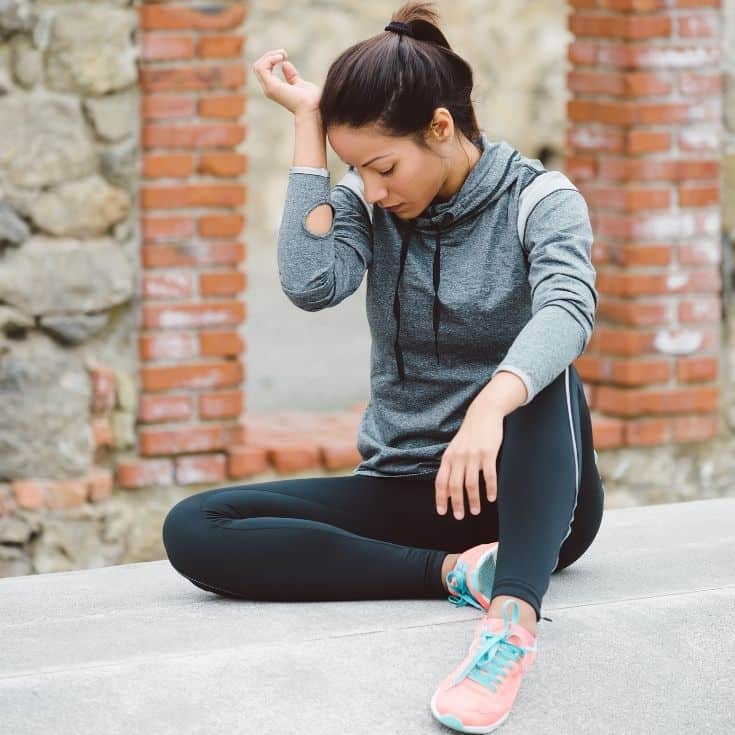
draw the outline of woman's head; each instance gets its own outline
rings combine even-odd
[[[467,158],[467,149],[479,144],[480,135],[471,98],[473,83],[472,70],[464,60],[453,52],[437,24],[438,17],[430,2],[407,2],[398,9],[391,20],[406,23],[413,36],[386,31],[348,48],[330,65],[320,99],[320,113],[331,146],[342,160],[355,167],[364,181],[366,199],[383,207],[404,205],[396,214],[403,218],[414,217],[439,196],[448,179]]]

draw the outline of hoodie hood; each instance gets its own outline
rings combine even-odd
[[[464,239],[460,237],[452,238],[451,230],[466,220],[475,217],[480,211],[489,206],[514,184],[522,167],[513,164],[522,160],[522,155],[505,141],[491,142],[483,131],[479,138],[480,157],[457,192],[447,201],[430,204],[421,214],[411,220],[402,220],[389,213],[396,223],[402,236],[399,271],[395,288],[393,310],[396,321],[396,335],[394,346],[397,371],[401,384],[405,388],[405,372],[402,351],[400,345],[400,303],[399,290],[409,245],[414,237],[419,237],[425,245],[428,238],[433,238],[435,242],[433,269],[434,298],[432,315],[436,359],[440,360],[439,347],[439,333],[441,318],[441,304],[438,294],[441,277],[441,250],[443,246],[455,246],[463,243]]]

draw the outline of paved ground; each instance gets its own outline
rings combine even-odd
[[[429,701],[437,683],[465,656],[479,612],[472,608],[457,609],[443,599],[312,603],[268,603],[224,598],[194,587],[164,560],[99,569],[0,579],[0,732],[15,735],[90,735],[207,735],[222,732],[250,735],[365,735],[450,733],[430,714]],[[537,663],[524,679],[515,707],[500,733],[522,735],[731,735],[735,730],[735,638],[732,633],[735,604],[735,498],[610,510],[593,545],[577,563],[553,576],[541,613],[553,620],[539,622]]]

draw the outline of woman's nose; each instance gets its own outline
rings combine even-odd
[[[365,198],[368,203],[373,204],[376,202],[385,200],[387,197],[387,192],[384,186],[378,184],[374,190],[372,187],[372,182],[363,179],[364,187],[364,192]]]

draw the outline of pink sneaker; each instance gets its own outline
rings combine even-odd
[[[537,652],[536,637],[518,624],[519,608],[515,600],[506,600],[503,604],[503,619],[491,618],[486,615],[478,622],[468,656],[440,683],[431,700],[431,711],[436,719],[449,728],[466,733],[488,733],[499,727],[508,717],[519,690],[523,673],[529,670],[535,661]],[[508,606],[512,606],[512,620],[508,619]]]
[[[499,541],[472,547],[461,554],[452,570],[446,575],[447,587],[452,594],[447,598],[450,602],[458,607],[469,605],[481,610],[487,610],[490,606],[492,590],[495,573],[495,565]]]

